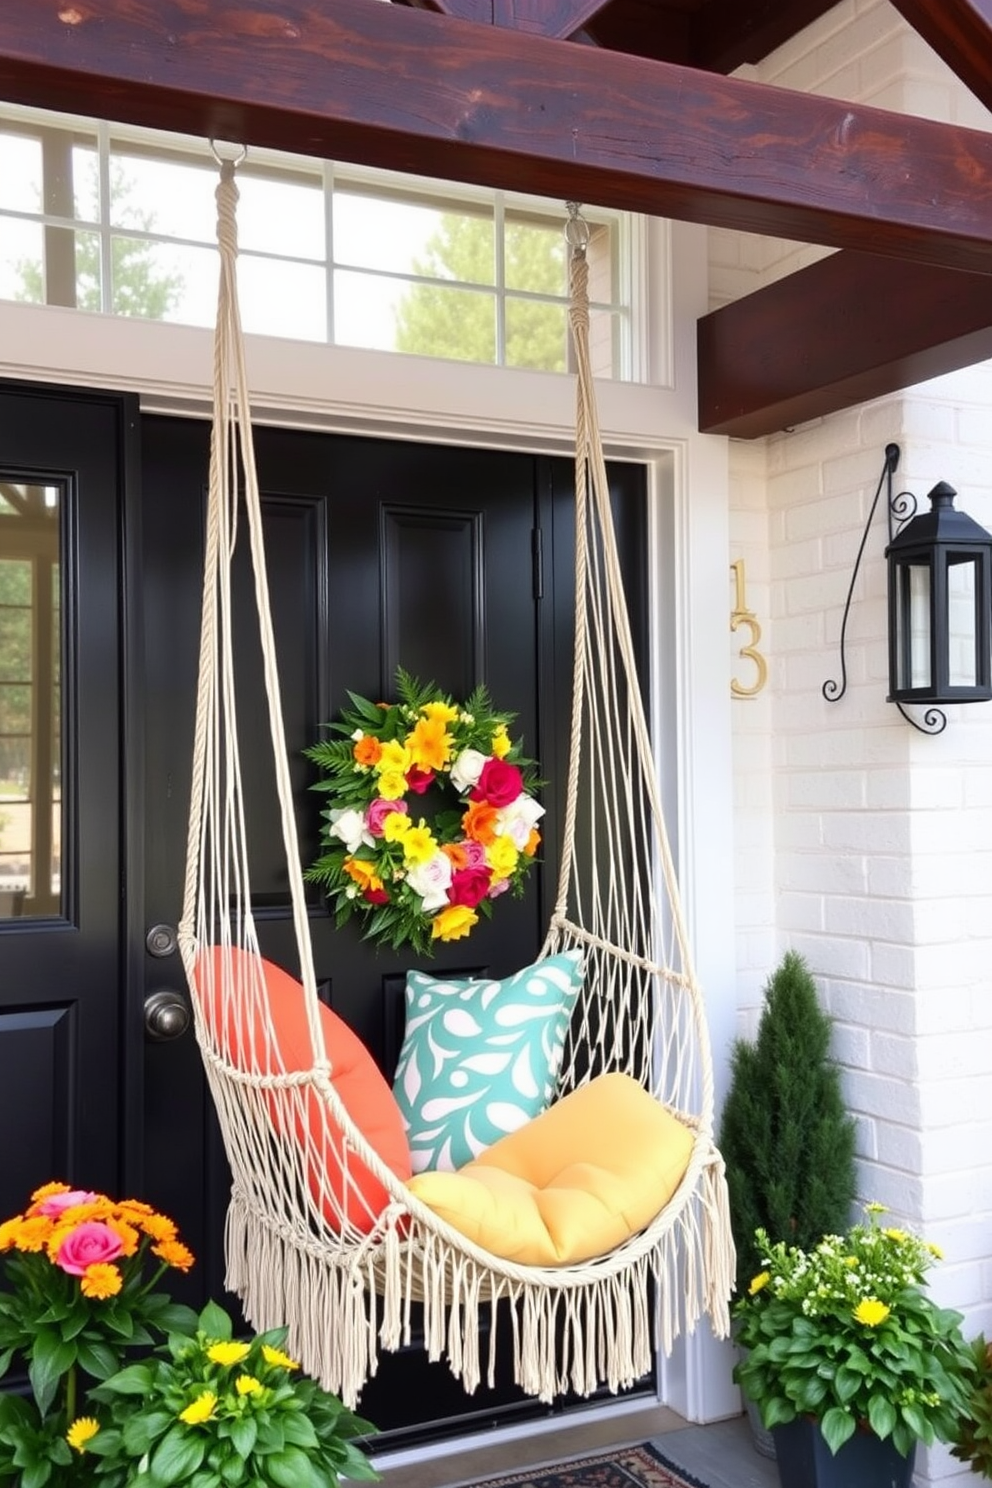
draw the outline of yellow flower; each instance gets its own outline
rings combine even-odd
[[[36,1189],[31,1195],[32,1204],[38,1203],[47,1198],[66,1193],[71,1191],[68,1184],[63,1182],[49,1182]]]
[[[376,774],[383,775],[404,777],[412,762],[409,749],[401,742],[394,740],[382,744],[379,758],[375,766]],[[380,793],[387,799],[395,799],[392,793],[383,789],[380,784]]]
[[[149,1238],[159,1243],[169,1242],[177,1239],[178,1231],[174,1222],[166,1216],[153,1212],[145,1214],[133,1205],[137,1224]]]
[[[38,1216],[12,1221],[16,1225],[14,1245],[18,1250],[28,1253],[39,1253],[47,1247],[55,1228],[51,1219],[45,1216]],[[59,1244],[65,1235],[60,1234]]]
[[[766,1271],[759,1272],[751,1281],[749,1287],[749,1295],[753,1296],[766,1287],[771,1279],[770,1272]]]
[[[442,770],[450,759],[452,751],[452,739],[445,727],[444,719],[436,718],[421,718],[407,737],[407,744],[411,758],[414,764],[423,770],[436,772]]]
[[[66,1440],[71,1448],[80,1453],[86,1451],[86,1444],[96,1436],[100,1429],[98,1422],[90,1417],[80,1417],[73,1421],[66,1434]]]
[[[409,866],[415,866],[428,862],[438,850],[436,841],[423,819],[418,826],[410,828],[403,836],[403,850],[405,863]]]
[[[859,1258],[855,1255],[849,1255],[844,1258],[844,1264],[850,1269],[854,1269],[858,1267],[859,1263]]]
[[[883,1232],[886,1238],[897,1243],[905,1243],[909,1238],[905,1231],[897,1228],[886,1228]]]
[[[516,867],[519,856],[519,852],[512,839],[507,836],[498,836],[485,849],[486,862],[498,879],[508,878]]]
[[[393,811],[387,814],[383,819],[382,825],[383,837],[387,842],[393,842],[400,841],[410,829],[412,825],[409,816],[406,812]]]
[[[940,1246],[932,1242],[926,1242],[925,1247],[928,1251],[936,1260],[944,1260],[944,1252]]]
[[[445,724],[457,720],[459,716],[459,710],[452,705],[439,700],[427,703],[421,708],[421,712],[425,718]]]
[[[449,905],[439,911],[432,921],[432,938],[447,941],[455,940],[468,935],[473,927],[478,923],[478,916],[474,910],[466,906],[458,905]]]
[[[879,1214],[887,1212],[887,1206],[877,1201],[869,1201],[864,1206],[865,1212],[869,1214]]]
[[[80,1288],[82,1295],[99,1300],[116,1295],[121,1291],[123,1283],[121,1275],[116,1266],[108,1263],[93,1263],[87,1267],[80,1281]]]
[[[378,781],[379,794],[385,799],[393,801],[400,800],[405,796],[408,787],[404,773],[391,771],[380,775]]]
[[[497,758],[503,759],[509,752],[512,746],[511,742],[505,726],[501,723],[494,732],[491,744],[492,754]]]
[[[383,882],[377,873],[375,864],[362,859],[346,858],[342,864],[342,868],[362,890],[368,889],[377,890],[383,888]]]
[[[179,1420],[191,1425],[203,1423],[212,1417],[217,1404],[217,1396],[209,1391],[204,1391],[189,1405],[179,1413]]]
[[[243,1396],[258,1393],[263,1389],[261,1382],[252,1375],[243,1374],[235,1380],[235,1387],[238,1394]]]
[[[213,1362],[223,1366],[230,1366],[241,1363],[250,1353],[250,1345],[236,1341],[223,1341],[212,1344],[207,1350],[207,1357]]]
[[[890,1314],[890,1309],[888,1305],[873,1297],[863,1299],[854,1310],[854,1316],[857,1321],[869,1327],[877,1327],[887,1319]]]
[[[263,1344],[261,1349],[264,1360],[272,1366],[284,1368],[288,1370],[298,1370],[301,1366],[282,1351],[269,1345]]]

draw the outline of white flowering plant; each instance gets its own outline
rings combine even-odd
[[[969,1397],[974,1358],[961,1332],[962,1314],[938,1306],[928,1294],[926,1274],[940,1254],[938,1248],[912,1233],[882,1224],[883,1205],[867,1204],[865,1220],[841,1235],[826,1235],[810,1252],[782,1242],[773,1245],[764,1229],[755,1232],[762,1266],[734,1308],[736,1339],[743,1354],[733,1373],[745,1394],[757,1404],[766,1428],[787,1424],[802,1415],[815,1418],[832,1453],[862,1428],[891,1441],[901,1455],[908,1455],[915,1442],[953,1441]]]

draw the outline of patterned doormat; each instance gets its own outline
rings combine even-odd
[[[706,1484],[669,1462],[650,1442],[512,1474],[478,1481],[470,1488],[706,1488]]]

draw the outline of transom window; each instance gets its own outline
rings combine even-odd
[[[244,329],[254,333],[554,372],[568,371],[567,274],[563,204],[254,150],[238,169],[239,282]],[[0,105],[0,298],[73,307],[80,310],[205,326],[213,325],[216,303],[215,198],[217,166],[207,142]],[[592,232],[589,251],[592,342],[599,376],[619,378],[631,375],[630,230],[624,215],[585,210]]]

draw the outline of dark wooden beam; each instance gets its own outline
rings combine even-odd
[[[836,253],[703,317],[697,326],[700,431],[753,439],[992,357],[992,285],[986,276],[932,268],[858,253]]]
[[[427,9],[468,20],[500,26],[559,39],[573,35],[608,4],[610,0],[392,0],[392,3]]]
[[[992,137],[988,134],[419,11],[361,0],[262,0],[220,8],[192,0],[4,0],[0,7],[0,95],[11,101],[525,192],[992,273]]]
[[[755,64],[835,6],[837,0],[750,0],[750,4],[738,0],[710,0],[691,15],[689,60],[692,65],[718,72],[729,73],[743,64]]]
[[[985,105],[992,109],[992,0],[891,0],[895,7]]]

